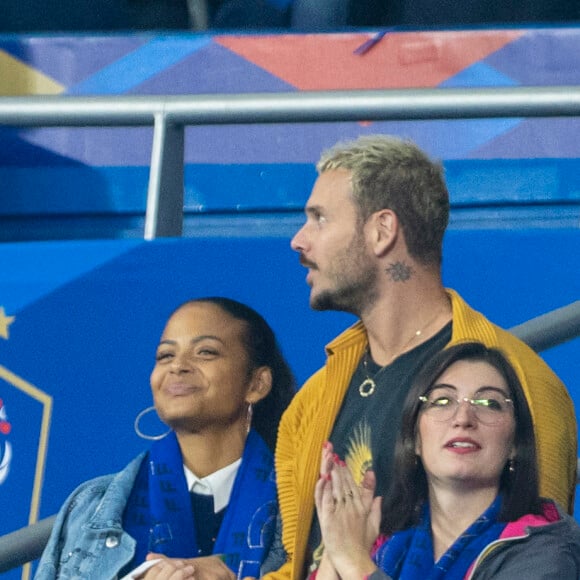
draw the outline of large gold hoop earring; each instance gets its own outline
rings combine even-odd
[[[150,406],[139,413],[136,418],[134,424],[134,429],[137,435],[141,438],[147,440],[156,441],[162,439],[168,435],[171,431],[171,429],[162,434],[158,435],[149,435],[142,432],[140,428],[140,422],[143,417],[148,413],[155,410],[155,406]]]

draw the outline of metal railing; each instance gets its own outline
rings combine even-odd
[[[56,515],[54,515],[36,523],[0,537],[0,573],[22,566],[37,559],[41,556],[50,536]]]
[[[537,352],[541,352],[580,336],[580,299],[566,306],[553,310],[548,313],[529,320],[526,322],[511,328],[510,331],[526,343]]]
[[[536,87],[331,91],[225,95],[84,97],[62,96],[0,97],[0,125],[24,127],[76,126],[150,126],[154,128],[144,235],[146,239],[167,236],[181,236],[183,224],[184,180],[184,131],[186,126],[203,125],[297,123],[360,121],[463,119],[514,117],[567,117],[580,116],[580,86]]]

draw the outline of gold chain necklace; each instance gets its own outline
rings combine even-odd
[[[409,345],[417,338],[421,336],[426,329],[438,318],[440,312],[437,312],[437,314],[425,324],[422,328],[418,329],[396,354],[392,356],[388,363],[380,368],[372,378],[368,372],[368,359],[370,355],[368,346],[364,353],[363,362],[363,367],[366,377],[358,388],[360,396],[365,398],[370,396],[376,391],[376,381],[381,374],[393,361],[396,358],[404,353]]]

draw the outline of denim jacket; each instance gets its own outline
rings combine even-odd
[[[117,578],[118,572],[133,559],[136,541],[122,529],[123,512],[139,468],[146,453],[142,453],[117,474],[102,476],[84,483],[77,488],[69,497],[58,513],[50,538],[41,558],[34,580],[51,580],[57,578],[92,580],[108,580]]]

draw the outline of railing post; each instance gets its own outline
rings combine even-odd
[[[184,179],[184,125],[167,122],[166,113],[161,112],[155,114],[153,141],[144,235],[145,239],[150,240],[160,237],[181,237],[183,227]]]

